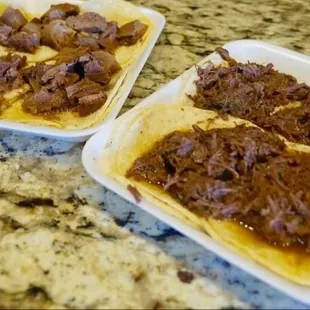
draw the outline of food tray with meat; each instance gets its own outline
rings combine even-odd
[[[108,123],[86,143],[82,157],[87,172],[98,182],[171,226],[228,261],[289,295],[310,304],[310,224],[310,191],[308,178],[310,174],[309,121],[310,78],[308,74],[310,67],[310,57],[259,41],[243,40],[229,43],[204,59],[182,75],[117,119]]]
[[[130,3],[122,0],[92,0],[88,1],[70,0],[66,1],[56,0],[41,1],[29,0],[1,0],[0,5],[0,128],[71,141],[84,141],[100,129],[104,123],[115,118],[119,112],[154,46],[165,24],[165,18],[158,12],[145,8],[137,7]]]

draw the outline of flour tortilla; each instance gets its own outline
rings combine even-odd
[[[117,120],[107,146],[104,151],[100,164],[103,172],[126,186],[130,185],[135,186],[144,198],[178,218],[208,234],[216,240],[242,255],[264,266],[282,276],[296,283],[310,286],[310,256],[301,252],[279,248],[274,247],[263,241],[250,231],[233,222],[227,221],[218,221],[200,217],[189,211],[160,188],[144,182],[140,182],[126,178],[126,173],[137,158],[151,150],[154,145],[168,134],[176,130],[188,131],[195,124],[204,129],[221,128],[232,128],[238,125],[254,126],[249,122],[231,117],[226,120],[220,119],[215,112],[202,110],[188,106],[176,105],[156,105],[152,107],[138,109],[121,117]],[[290,148],[295,149],[291,143]]]
[[[151,37],[151,33],[155,30],[154,26],[146,16],[135,6],[127,2],[120,0],[104,0],[76,1],[46,0],[42,1],[32,0],[0,0],[0,12],[1,14],[8,5],[21,10],[26,15],[29,20],[34,17],[40,17],[49,9],[52,4],[63,3],[67,3],[78,4],[82,13],[91,11],[96,12],[107,18],[108,21],[111,20],[117,21],[120,26],[128,22],[138,19],[149,26],[148,31],[141,40],[132,46],[122,46],[117,49],[114,56],[123,68],[113,79],[108,90],[108,99],[104,106],[90,115],[85,117],[81,117],[75,112],[66,112],[58,113],[54,116],[38,116],[26,113],[21,109],[23,100],[18,96],[13,104],[1,114],[0,119],[11,120],[35,125],[46,126],[69,130],[79,130],[88,128],[96,125],[106,118],[110,111],[109,106],[113,106],[124,91],[124,84],[130,77],[130,71],[131,67],[136,60],[144,51],[148,44]],[[18,54],[27,56],[28,64],[32,65],[37,62],[46,61],[54,58],[59,53],[49,47],[41,46],[34,55],[27,53],[13,52]],[[8,49],[0,46],[0,55],[7,55]],[[19,90],[20,95],[23,90]]]

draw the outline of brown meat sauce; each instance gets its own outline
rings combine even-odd
[[[238,126],[233,129],[216,129],[205,131],[194,125],[194,132],[173,132],[160,141],[147,153],[136,160],[126,176],[141,181],[145,181],[161,187],[177,200],[186,208],[197,215],[208,218],[235,220],[252,229],[266,241],[278,246],[310,248],[310,186],[307,179],[310,174],[310,168],[309,164],[310,155],[305,153],[288,152],[280,139],[257,128]]]

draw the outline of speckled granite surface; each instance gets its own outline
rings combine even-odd
[[[73,144],[12,134],[1,131],[0,136],[0,308],[61,308],[65,307],[108,308],[227,308],[236,307],[272,309],[306,309],[307,307],[283,295],[210,253],[162,223],[94,183],[86,174],[81,164],[80,157],[83,144]],[[205,0],[137,0],[132,2],[160,10],[167,18],[167,26],[137,82],[123,111],[129,108],[182,72],[218,46],[231,40],[244,38],[263,39],[310,55],[310,42],[307,38],[310,25],[310,10],[307,1],[265,0],[254,1]]]

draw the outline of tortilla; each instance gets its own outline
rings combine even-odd
[[[41,16],[49,9],[52,4],[63,3],[70,3],[79,5],[81,13],[86,12],[96,12],[110,20],[117,21],[120,26],[128,22],[138,19],[149,26],[148,30],[142,39],[132,46],[121,46],[115,51],[115,56],[122,68],[121,72],[114,76],[110,84],[107,92],[108,98],[105,104],[97,111],[85,117],[81,117],[75,112],[69,111],[46,116],[33,115],[25,112],[21,109],[23,99],[17,97],[15,102],[11,104],[9,109],[5,110],[0,117],[2,119],[16,121],[29,124],[52,127],[69,130],[78,130],[85,129],[98,124],[107,117],[110,111],[109,107],[115,104],[124,91],[124,84],[130,76],[130,67],[135,61],[145,50],[151,37],[151,33],[155,30],[154,26],[146,16],[135,6],[127,2],[120,0],[112,0],[70,1],[50,0],[46,1],[28,0],[0,0],[0,12],[1,14],[8,5],[21,10],[26,15],[28,19]],[[46,46],[41,46],[34,55],[15,51],[14,53],[27,56],[29,66],[39,62],[49,60],[53,58],[58,52]],[[0,55],[7,55],[8,49],[0,46]]]
[[[221,119],[215,112],[179,105],[156,105],[152,107],[137,109],[119,118],[116,122],[107,145],[103,153],[100,165],[105,174],[113,178],[125,186],[131,185],[135,187],[143,197],[163,210],[210,235],[214,239],[228,247],[242,256],[246,257],[284,277],[296,283],[310,286],[310,254],[292,249],[286,249],[272,246],[247,229],[232,221],[220,221],[200,217],[189,211],[162,189],[156,186],[126,178],[126,174],[134,161],[152,148],[154,144],[175,130],[192,130],[192,125],[196,124],[203,129],[222,128],[232,128],[238,125],[255,126],[249,122],[231,117],[226,120]],[[294,149],[294,145],[290,143],[290,148]]]

